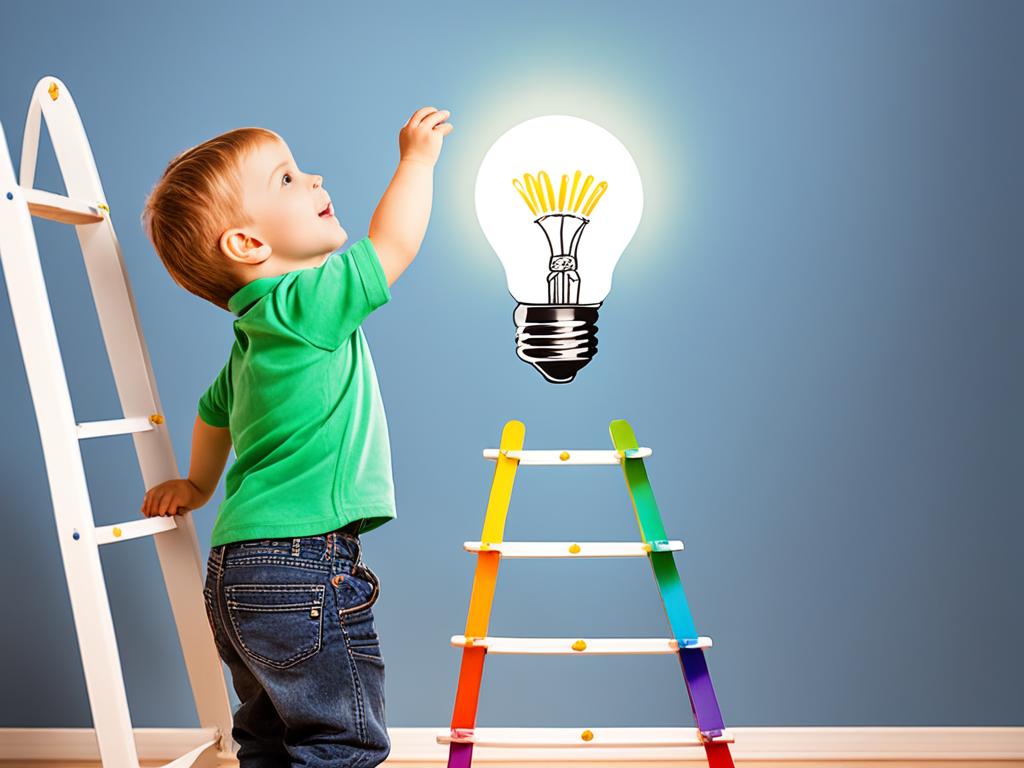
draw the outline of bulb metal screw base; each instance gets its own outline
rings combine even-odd
[[[584,305],[554,304],[518,304],[513,315],[516,327],[516,352],[518,357],[532,365],[551,383],[570,383],[579,372],[597,353],[596,321],[601,303]]]

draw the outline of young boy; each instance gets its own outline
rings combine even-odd
[[[414,259],[425,233],[431,207],[433,172],[444,138],[452,129],[448,111],[425,107],[415,112],[399,133],[400,163],[370,222],[368,237],[339,252],[347,238],[319,176],[301,171],[280,136],[260,128],[241,128],[206,141],[173,159],[148,198],[142,222],[158,254],[177,284],[233,313],[235,340],[227,363],[197,403],[189,478],[170,480],[148,489],[141,510],[145,516],[177,514],[204,506],[213,494],[233,444],[236,458],[226,476],[226,493],[212,532],[204,596],[218,652],[229,668],[240,702],[232,728],[241,768],[280,766],[377,766],[391,753],[384,712],[384,666],[371,608],[381,591],[377,575],[362,561],[360,535],[396,517],[387,427],[373,364],[360,322],[390,298],[390,287]]]

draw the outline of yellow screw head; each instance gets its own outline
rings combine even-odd
[[[589,742],[594,738],[593,732],[588,729],[581,732],[581,740]]]
[[[572,648],[575,651],[582,651],[586,649],[587,645],[584,640],[580,639],[573,643]]]
[[[562,451],[559,455],[560,460],[565,461],[569,459],[571,454],[567,451]]]
[[[51,84],[48,89],[48,92],[52,100],[57,100],[59,93],[59,88],[55,82],[51,82]]]
[[[580,553],[581,549],[579,545],[575,543],[573,543],[569,548],[569,552],[573,554]]]
[[[489,550],[490,546],[491,545],[487,542],[482,542],[480,548],[481,551],[485,550]]]
[[[150,415],[149,420],[154,424],[161,424],[165,421],[162,415],[157,413]]]
[[[122,531],[119,527],[115,527],[114,529],[113,527],[113,534],[115,537],[119,537],[122,535]]]

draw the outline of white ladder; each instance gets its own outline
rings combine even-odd
[[[153,536],[177,629],[201,727],[186,753],[166,764],[166,768],[215,766],[219,760],[234,760],[231,742],[232,714],[224,674],[205,612],[200,549],[190,511],[177,516],[130,519],[117,525],[95,526],[79,441],[87,438],[131,434],[146,489],[165,480],[180,477],[129,281],[93,157],[80,117],[66,85],[55,77],[44,77],[35,86],[26,119],[19,182],[15,178],[6,137],[0,124],[0,256],[37,419],[52,498],[58,538],[83,665],[100,760],[106,768],[139,768],[139,762],[98,546],[146,536]],[[31,219],[32,215],[75,225],[120,401],[125,418],[76,424]],[[41,114],[46,123],[68,196],[33,189]],[[195,735],[198,729],[180,729],[182,734]]]

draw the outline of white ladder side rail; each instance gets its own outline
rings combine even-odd
[[[58,538],[94,723],[102,755],[114,765],[139,765],[133,739],[122,738],[108,745],[101,737],[111,733],[132,733],[116,639],[94,531],[93,518],[75,428],[72,406],[52,318],[44,309],[48,301],[27,204],[20,200],[4,132],[0,125],[0,187],[0,251],[11,307],[35,410],[49,480]],[[76,531],[81,538],[76,542],[72,537]]]
[[[45,117],[70,200],[99,206],[104,199],[91,150],[67,87],[56,78],[46,77],[38,82],[30,105],[22,151],[22,179],[30,188],[16,185],[5,138],[0,158],[0,250],[46,458],[58,533],[101,755],[105,764],[138,766],[111,615],[97,547],[111,540],[105,529],[95,528],[78,441],[88,436],[75,421],[26,198],[31,197],[41,116]],[[148,424],[139,432],[139,416],[161,413],[151,366],[116,236],[108,215],[98,222],[76,226],[119,397],[131,428],[95,431],[91,434],[131,433],[146,487],[179,474],[167,430]],[[201,724],[215,735],[210,743],[230,755],[231,711],[225,681],[203,605],[199,546],[190,512],[149,528],[157,549]],[[191,765],[209,745],[201,745],[170,765]],[[154,522],[142,519],[121,525],[125,528]]]
[[[109,214],[99,225],[76,225],[96,309],[123,412],[130,415],[162,414],[152,367],[119,243]],[[221,750],[230,751],[231,710],[221,663],[213,640],[202,598],[202,557],[190,512],[168,520],[177,524],[154,539],[201,725],[218,727],[222,734]],[[38,144],[39,112],[45,118],[69,198],[105,203],[105,198],[88,140],[70,92],[60,80],[50,77],[41,79],[34,90],[23,146],[23,161],[31,153],[31,161],[21,169],[26,182],[34,175],[34,161]],[[145,487],[180,476],[168,431],[158,427],[131,433]]]
[[[132,417],[163,413],[147,348],[119,242],[109,213],[100,225],[79,225],[75,227],[82,249],[93,297],[124,415]],[[227,735],[221,749],[230,750],[230,704],[220,659],[216,650],[202,598],[203,559],[190,512],[168,519],[177,523],[175,530],[154,536],[154,540],[200,721],[202,725],[216,724]],[[47,77],[38,82],[32,98],[23,146],[22,186],[33,177],[40,120],[33,110],[44,117],[69,197],[106,204],[105,197],[88,140],[72,96],[66,86],[57,78]],[[131,432],[145,488],[180,476],[167,427],[156,426],[155,430]],[[56,86],[57,99],[52,98],[51,89]]]

